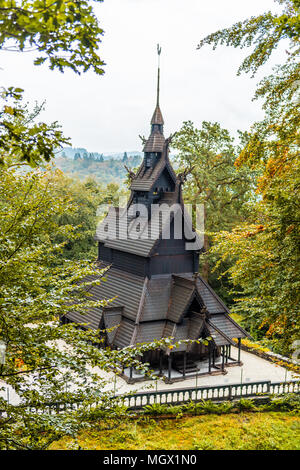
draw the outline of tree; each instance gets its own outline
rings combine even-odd
[[[36,51],[38,55],[34,62],[36,66],[47,62],[51,70],[57,69],[63,72],[67,67],[78,73],[85,72],[90,69],[99,75],[104,73],[103,67],[104,63],[97,53],[103,32],[99,25],[90,1],[84,0],[79,1],[63,0],[22,0],[21,4],[15,0],[2,0],[0,7],[0,49],[4,50],[27,51]],[[104,0],[94,0],[99,3]]]
[[[244,317],[244,324],[256,339],[262,340],[276,351],[285,354],[290,354],[293,342],[299,338],[300,328],[299,262],[300,254],[299,244],[300,232],[300,206],[298,197],[300,184],[299,174],[300,174],[299,158],[292,167],[286,166],[284,180],[284,184],[281,183],[268,190],[268,197],[254,204],[252,214],[245,223],[235,226],[232,231],[221,232],[215,236],[215,243],[212,250],[223,262],[229,265],[226,273],[234,284],[236,305],[232,310]]]
[[[80,1],[50,0],[23,0],[21,3],[15,0],[3,0],[0,5],[0,50],[12,50],[21,52],[30,51],[37,51],[37,56],[34,61],[35,66],[47,63],[51,70],[57,69],[62,72],[66,69],[70,69],[79,74],[90,69],[100,75],[104,73],[104,64],[98,54],[98,49],[103,32],[99,25],[90,2],[85,0]],[[24,119],[25,115],[19,101],[23,92],[22,88],[10,88],[3,90],[1,95],[2,101],[0,111],[0,146],[4,151],[0,157],[0,165],[3,160],[4,156],[12,152],[21,159],[32,165],[38,164],[42,161],[50,161],[54,154],[50,149],[58,147],[70,142],[67,138],[62,139],[62,135],[56,122],[49,126],[44,123],[35,124],[30,130],[25,126],[14,126],[15,118]],[[56,138],[57,146],[53,147],[49,145],[52,138]]]
[[[191,121],[184,123],[182,128],[176,134],[172,146],[179,151],[175,158],[179,165],[178,171],[188,168],[190,172],[185,187],[185,199],[188,204],[204,204],[204,223],[205,227],[204,244],[204,249],[207,255],[209,251],[209,233],[218,231],[225,228],[230,228],[245,216],[246,212],[244,204],[249,198],[253,177],[249,171],[239,170],[233,165],[238,154],[238,150],[234,145],[233,139],[226,129],[222,129],[218,123],[202,122],[202,129],[196,129]],[[209,260],[206,256],[202,261],[202,274],[207,280],[210,274]]]
[[[22,94],[23,90],[11,87],[9,89],[1,91],[0,98],[1,105],[0,114],[0,165],[4,163],[6,159],[16,158],[21,162],[25,162],[35,166],[54,157],[58,148],[70,141],[64,137],[57,122],[48,125],[40,122],[35,122],[44,105],[36,105],[32,111],[29,111],[28,107],[23,105],[22,100]]]
[[[265,119],[254,124],[250,130],[246,144],[240,153],[235,163],[238,168],[256,169],[259,176],[256,183],[257,202],[253,206],[252,214],[244,224],[238,225],[230,232],[224,232],[217,237],[217,243],[213,249],[223,260],[229,257],[235,261],[228,271],[240,295],[237,300],[236,310],[243,314],[245,321],[257,337],[261,338],[264,333],[273,348],[286,354],[292,353],[293,341],[299,337],[299,170],[299,87],[300,83],[299,50],[300,23],[299,18],[299,0],[280,0],[284,8],[283,13],[275,15],[270,12],[209,35],[201,41],[199,47],[210,43],[215,47],[220,44],[232,45],[236,47],[250,47],[254,44],[254,50],[241,64],[238,73],[243,71],[255,74],[259,67],[267,61],[273,51],[283,39],[289,39],[289,48],[286,52],[286,63],[276,66],[272,75],[263,79],[257,88],[255,99],[264,98]]]
[[[59,325],[59,318],[75,308],[82,316],[82,323],[85,324],[85,314],[88,308],[100,308],[108,304],[110,300],[92,301],[88,291],[102,280],[95,279],[95,268],[93,264],[78,260],[68,260],[62,255],[66,242],[75,242],[78,238],[77,228],[67,220],[72,216],[76,217],[78,206],[67,191],[63,191],[58,181],[60,176],[50,168],[45,170],[29,170],[21,174],[15,160],[0,167],[0,328],[0,341],[6,346],[6,361],[0,364],[0,380],[14,388],[20,398],[20,406],[12,405],[0,397],[0,410],[4,413],[0,422],[0,449],[45,449],[55,440],[67,434],[73,436],[84,426],[92,426],[93,419],[117,416],[117,402],[112,399],[114,390],[103,391],[109,383],[100,370],[92,370],[96,366],[107,372],[118,365],[126,367],[130,364],[147,372],[147,365],[140,364],[136,358],[145,351],[158,347],[156,343],[141,345],[136,348],[126,348],[120,352],[96,348],[102,343],[99,330],[84,330],[76,328],[74,324]],[[50,403],[69,404],[64,412],[50,415],[47,410]],[[81,402],[80,410],[72,410],[69,405]],[[89,406],[98,402],[97,406],[91,411]],[[86,187],[90,188],[93,182],[86,182]]]
[[[242,72],[251,72],[255,74],[259,68],[268,60],[274,50],[277,48],[281,41],[287,39],[290,43],[290,51],[287,52],[287,61],[291,63],[296,62],[300,51],[299,42],[300,27],[299,14],[300,0],[274,0],[286,7],[281,14],[274,14],[269,11],[261,15],[236,23],[231,27],[220,30],[207,36],[200,41],[197,49],[200,49],[207,44],[213,45],[214,49],[219,45],[224,45],[242,48],[254,46],[253,52],[244,59],[238,70],[238,75]]]
[[[97,245],[94,238],[98,221],[97,210],[99,206],[108,204],[117,206],[119,198],[124,195],[124,191],[120,191],[118,184],[109,184],[105,187],[104,185],[97,183],[93,177],[87,177],[82,181],[65,176],[62,172],[58,171],[55,175],[57,191],[61,194],[62,198],[69,196],[73,203],[72,210],[65,209],[64,213],[59,215],[58,221],[59,225],[68,225],[76,227],[76,238],[71,238],[67,241],[66,237],[58,236],[54,238],[57,243],[65,242],[64,247],[60,256],[64,259],[72,259],[77,260],[84,259],[90,261],[97,259]]]
[[[127,163],[128,161],[127,151],[126,153],[125,151],[122,159],[123,164],[124,163]]]

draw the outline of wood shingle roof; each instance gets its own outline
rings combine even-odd
[[[160,109],[159,104],[157,104],[153,115],[151,121],[151,125],[163,125],[164,123],[164,122],[161,110]]]
[[[162,275],[154,276],[150,279],[138,276],[110,267],[105,274],[106,280],[95,286],[89,290],[92,300],[100,300],[115,299],[104,308],[91,309],[84,315],[72,311],[66,315],[70,320],[80,323],[86,323],[88,327],[95,329],[100,328],[102,317],[106,328],[110,328],[119,325],[116,329],[108,333],[108,340],[111,345],[122,348],[133,344],[147,342],[169,336],[174,336],[176,341],[183,339],[197,339],[204,325],[217,346],[232,343],[232,339],[248,336],[246,332],[230,318],[227,312],[227,307],[221,302],[212,289],[208,289],[206,284],[200,276],[196,280],[188,274],[178,275]],[[183,317],[196,293],[206,308],[215,311],[209,313],[205,320],[205,314],[195,313],[188,317]],[[184,350],[187,346],[183,344],[176,351]]]

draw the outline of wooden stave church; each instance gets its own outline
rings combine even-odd
[[[105,334],[105,346],[118,349],[168,337],[173,337],[175,342],[188,339],[211,338],[207,346],[201,343],[183,343],[173,348],[164,348],[146,353],[141,360],[149,362],[169,382],[190,378],[195,375],[226,373],[226,367],[234,365],[242,365],[240,358],[241,339],[250,335],[230,317],[228,308],[203,278],[198,273],[199,255],[202,248],[198,235],[190,231],[191,223],[190,216],[184,209],[182,191],[185,175],[176,175],[169,158],[169,146],[171,138],[165,139],[163,132],[164,122],[159,103],[159,78],[160,70],[158,68],[157,101],[151,122],[151,132],[149,138],[144,140],[144,159],[136,174],[130,172],[131,186],[131,193],[126,211],[116,208],[109,212],[98,229],[95,239],[98,243],[98,269],[106,267],[105,279],[100,285],[91,287],[90,293],[94,300],[115,299],[104,308],[90,309],[84,317],[74,310],[68,313],[61,321],[85,324],[84,328],[102,329],[113,329]],[[175,213],[171,222],[170,239],[164,239],[164,223],[169,223],[168,215],[159,219],[159,226],[155,231],[155,236],[136,238],[135,213],[123,220],[124,214],[128,214],[132,208],[142,203],[148,210],[141,233],[148,230],[154,213],[150,211],[151,205],[157,207],[158,215],[162,206],[168,207],[178,205],[184,214],[182,239],[174,238]],[[117,230],[124,230],[129,237],[119,238],[114,231],[113,236],[107,235],[107,227],[117,224]],[[123,376],[129,382],[139,381],[131,367]],[[231,346],[237,346],[237,359],[231,358]],[[185,247],[192,240],[194,245],[191,250]],[[130,239],[131,232],[135,232],[134,236]],[[202,370],[201,363],[205,364]]]

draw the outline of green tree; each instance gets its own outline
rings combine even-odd
[[[29,51],[36,51],[35,65],[47,63],[51,70],[57,69],[62,72],[66,69],[71,69],[76,73],[82,73],[90,69],[100,75],[104,73],[103,62],[97,53],[103,32],[94,13],[91,2],[83,0],[79,1],[49,0],[25,0],[21,2],[14,0],[3,0],[0,4],[0,50]],[[64,144],[69,143],[68,139],[63,139],[56,122],[50,126],[43,123],[36,123],[30,130],[24,121],[25,112],[20,103],[20,99],[23,89],[10,87],[2,91],[0,113],[0,145],[1,149],[0,160],[0,165],[5,155],[9,156],[11,152],[19,158],[31,164],[38,164],[42,161],[50,161],[55,152],[51,149],[56,149]],[[51,147],[50,142],[56,138],[56,147]],[[15,117],[24,122],[23,127]]]
[[[251,172],[237,169],[234,164],[238,154],[238,149],[228,131],[224,129],[217,123],[203,122],[201,129],[196,129],[191,121],[187,121],[176,134],[172,145],[178,152],[175,159],[178,164],[178,171],[188,168],[190,172],[185,187],[184,193],[186,202],[190,204],[204,204],[204,223],[205,227],[204,244],[205,255],[202,260],[202,274],[207,280],[210,275],[210,261],[208,256],[210,243],[209,233],[232,227],[245,216],[246,212],[245,202],[250,198],[253,181]]]
[[[76,328],[74,324],[59,325],[59,319],[75,308],[82,316],[82,324],[85,324],[85,314],[88,308],[100,309],[110,301],[91,301],[89,290],[103,280],[95,277],[95,266],[87,261],[67,260],[63,253],[66,243],[76,243],[78,239],[77,228],[68,219],[78,215],[78,202],[67,190],[63,191],[56,172],[51,169],[27,169],[26,173],[20,173],[20,165],[13,161],[0,166],[0,342],[6,346],[6,360],[0,364],[0,409],[3,413],[0,423],[0,449],[45,449],[55,440],[65,435],[75,435],[81,428],[93,425],[93,419],[117,416],[117,403],[112,399],[114,391],[110,388],[105,392],[110,380],[102,372],[131,364],[147,372],[147,366],[140,364],[136,358],[148,350],[158,346],[154,343],[118,351],[96,348],[102,344],[99,330],[84,330]],[[10,404],[3,397],[3,386],[11,386],[19,397],[20,405]],[[52,403],[68,404],[67,408],[62,413],[49,414],[48,405]],[[82,403],[79,410],[71,409],[69,404]],[[96,186],[93,181],[87,181],[86,190]],[[97,407],[91,411],[89,407],[97,402]],[[96,273],[101,276],[103,270]],[[37,413],[36,406],[41,413]]]
[[[65,237],[57,236],[55,242],[65,242],[63,250],[61,254],[62,258],[78,260],[82,259],[93,260],[97,259],[97,245],[94,238],[98,221],[97,212],[98,207],[102,205],[118,205],[119,197],[125,195],[124,191],[120,191],[118,184],[108,184],[106,187],[102,184],[97,183],[93,177],[87,177],[82,181],[68,177],[60,172],[56,172],[56,183],[57,191],[61,193],[63,199],[68,195],[72,201],[74,206],[71,211],[67,209],[60,215],[58,221],[59,225],[70,225],[76,228],[77,235],[75,239],[71,237],[68,241]]]
[[[32,111],[29,111],[27,106],[22,104],[22,94],[23,90],[11,87],[6,90],[2,90],[0,97],[0,165],[4,163],[5,159],[17,158],[21,162],[28,163],[32,165],[36,165],[49,160],[54,157],[58,148],[70,141],[64,137],[57,122],[55,122],[49,125],[36,121],[36,117],[39,115],[43,105],[40,106],[36,105]]]
[[[64,0],[24,0],[20,2],[16,0],[2,0],[0,6],[0,49],[4,50],[29,51],[37,51],[37,56],[33,64],[39,65],[47,62],[51,70],[57,69],[63,72],[66,68],[70,68],[77,73],[85,72],[90,69],[99,74],[104,74],[103,63],[97,52],[103,32],[94,13],[91,1],[83,0],[78,1]],[[104,0],[94,0],[99,3]]]
[[[276,15],[269,12],[254,18],[237,23],[231,27],[212,34],[203,39],[199,45],[212,44],[214,48],[220,44],[224,44],[242,48],[254,46],[252,53],[246,57],[239,69],[238,74],[243,71],[255,74],[259,67],[267,61],[275,48],[285,40],[289,40],[289,46],[286,52],[286,62],[275,67],[272,74],[262,80],[257,89],[255,97],[263,99],[264,119],[254,124],[250,130],[246,144],[235,161],[238,168],[255,169],[259,175],[256,185],[258,201],[253,205],[252,213],[244,224],[237,225],[231,232],[225,232],[219,235],[213,251],[224,260],[229,258],[235,261],[228,271],[240,295],[237,299],[236,310],[242,313],[248,326],[258,338],[267,337],[269,343],[279,352],[291,353],[293,341],[299,338],[299,170],[299,91],[300,87],[299,46],[300,20],[299,12],[300,0],[282,0],[283,11]]]

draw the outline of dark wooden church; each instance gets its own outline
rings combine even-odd
[[[92,287],[93,297],[98,300],[115,298],[106,308],[90,310],[84,317],[75,311],[68,314],[66,321],[85,323],[92,329],[115,328],[106,334],[106,347],[120,348],[172,336],[175,342],[187,339],[211,338],[207,345],[200,343],[183,343],[178,347],[157,350],[146,353],[142,360],[149,362],[165,377],[166,381],[180,380],[196,375],[226,373],[226,367],[240,364],[240,339],[249,335],[229,316],[229,310],[206,281],[198,274],[199,254],[202,247],[199,239],[191,225],[191,218],[184,209],[182,190],[185,175],[176,175],[169,158],[169,139],[165,139],[163,132],[164,121],[159,104],[159,68],[158,71],[157,103],[151,122],[151,132],[148,140],[144,140],[144,159],[136,174],[130,172],[131,194],[126,210],[111,209],[97,231],[96,239],[99,246],[98,258],[100,267],[109,266],[101,285]],[[176,212],[182,213],[182,237],[175,236]],[[139,379],[136,371],[130,369],[123,374],[131,382]],[[238,346],[234,350],[237,357],[233,357],[231,345]],[[169,214],[171,205],[175,210]]]

